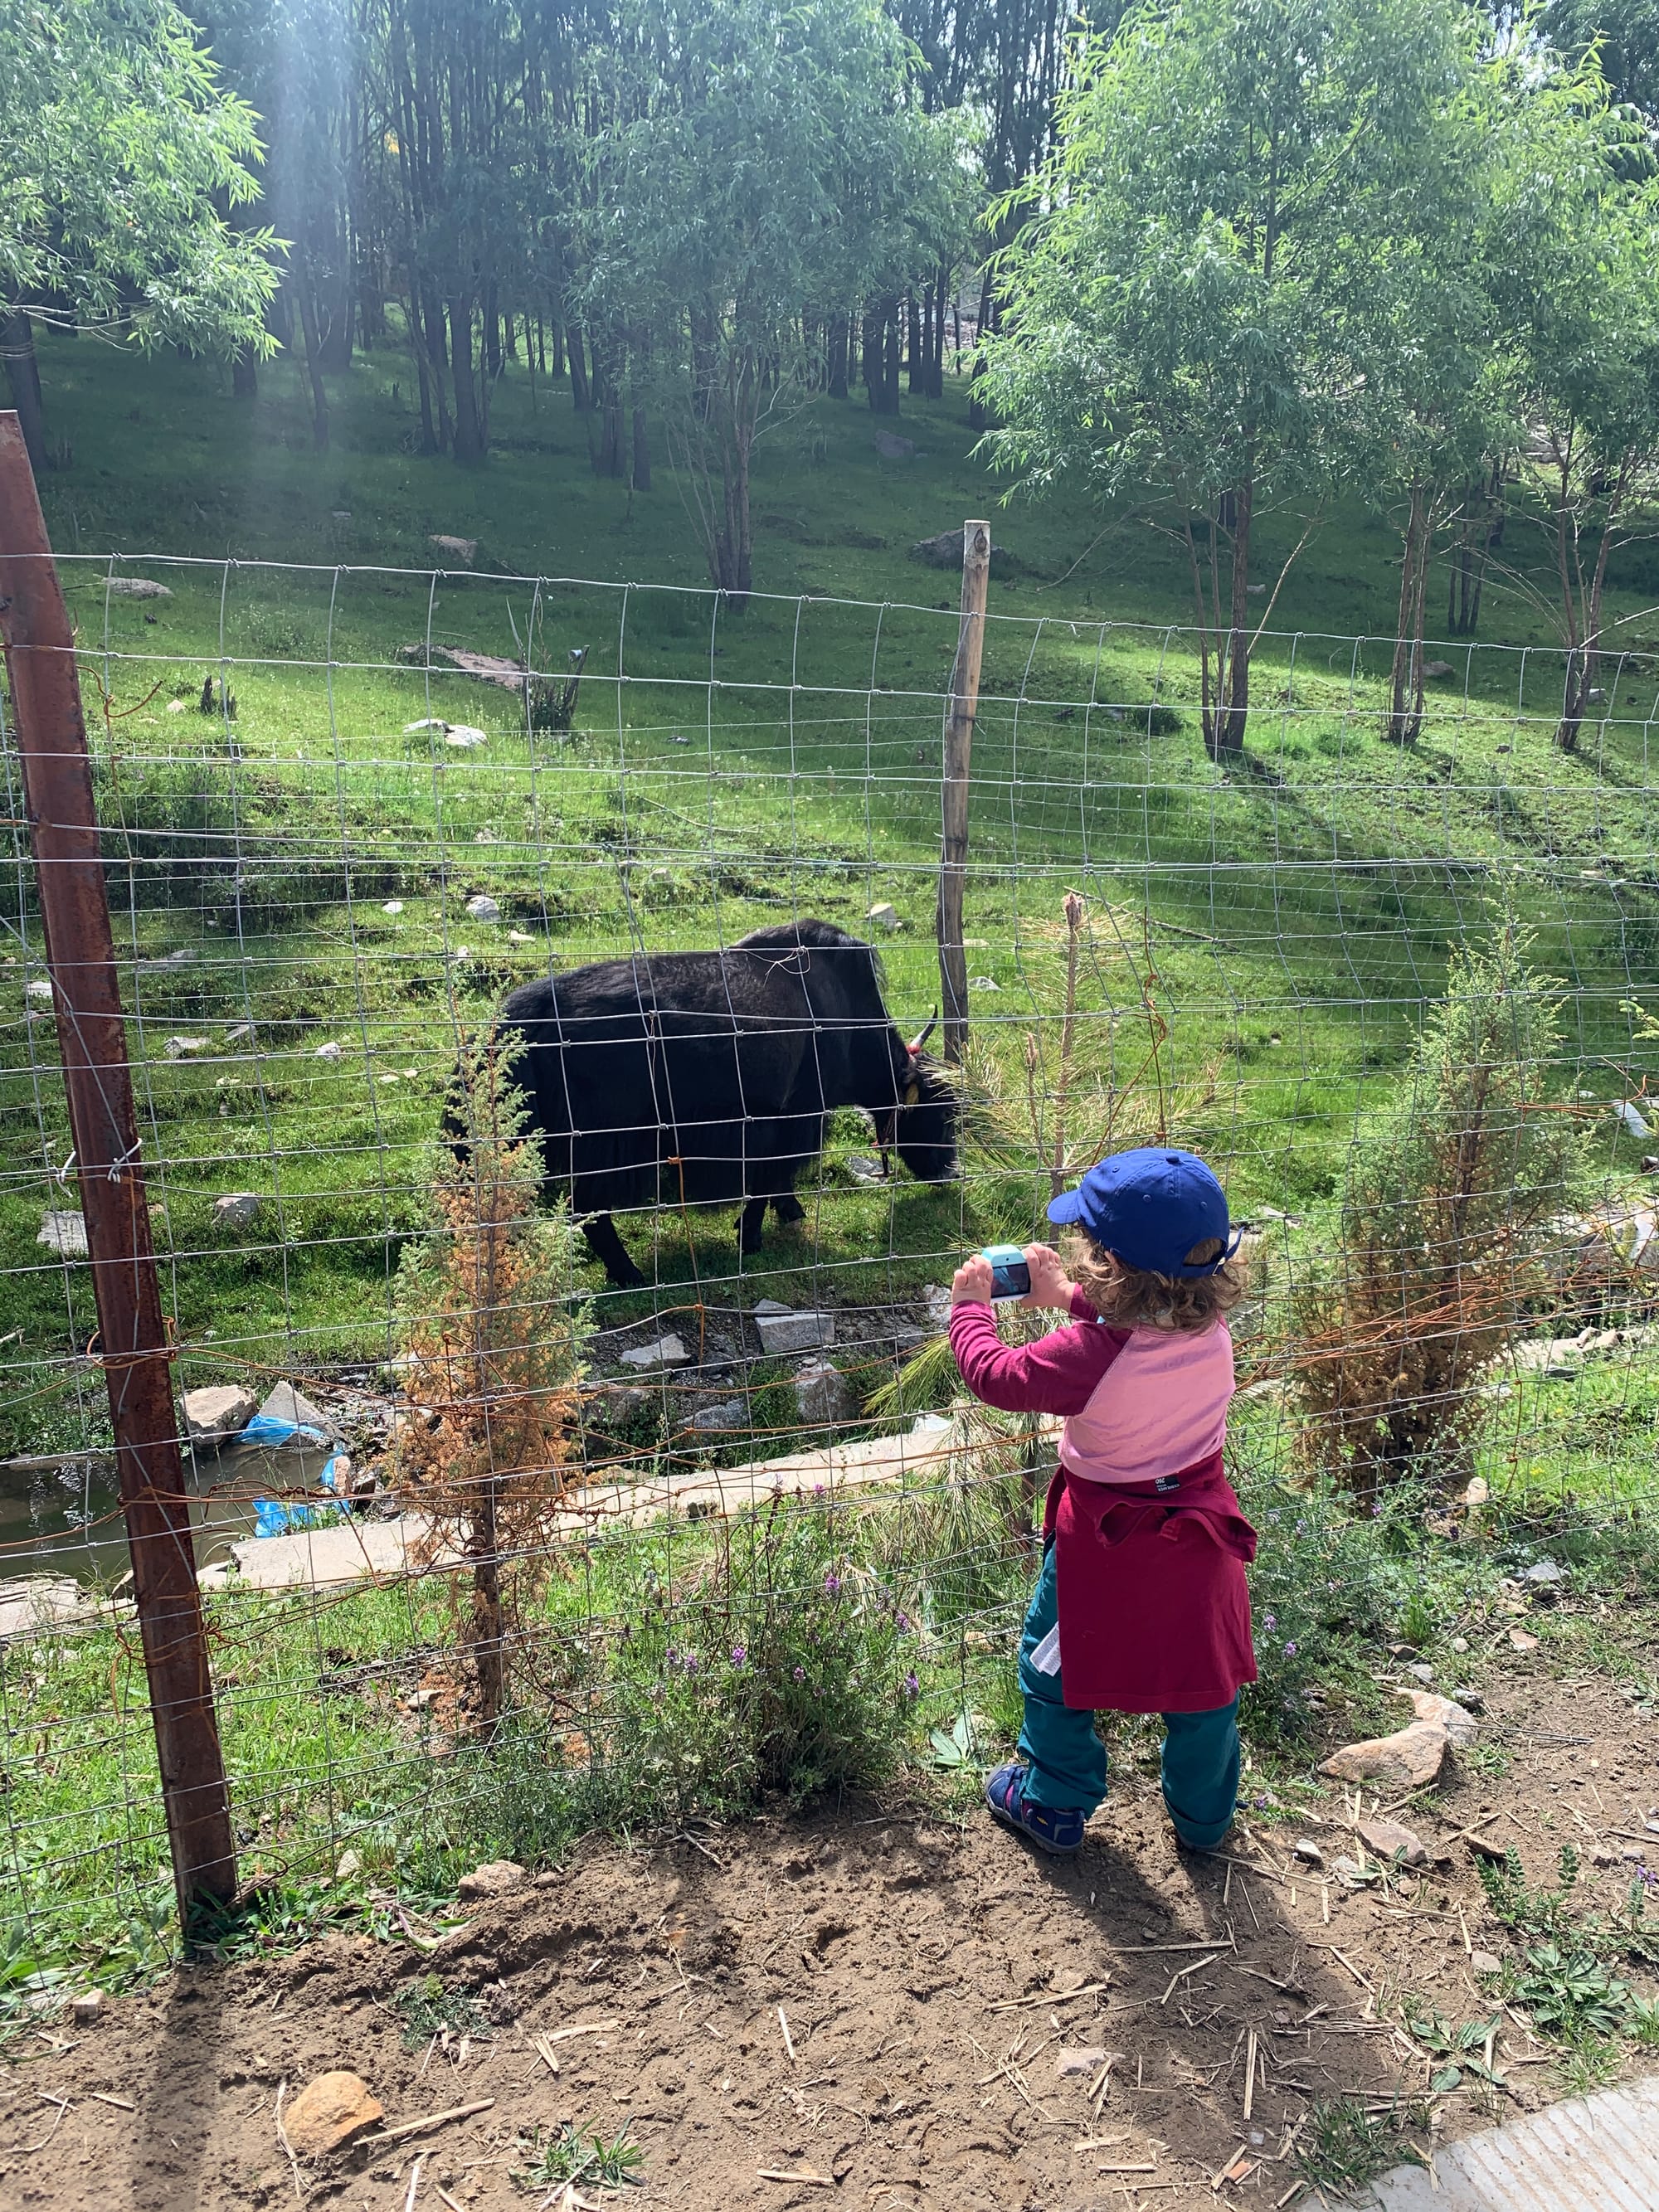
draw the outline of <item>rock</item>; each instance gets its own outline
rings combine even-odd
[[[817,1311],[798,1312],[787,1308],[776,1308],[774,1302],[763,1301],[754,1309],[753,1317],[763,1350],[769,1356],[784,1355],[827,1347],[835,1343],[836,1326],[834,1316]]]
[[[951,1293],[946,1286],[929,1285],[924,1289],[923,1300],[927,1320],[937,1332],[943,1332],[948,1328],[951,1307]]]
[[[1613,1109],[1614,1115],[1628,1133],[1636,1137],[1645,1139],[1652,1137],[1653,1130],[1634,1103],[1630,1101],[1615,1102]]]
[[[247,1192],[223,1194],[216,1200],[213,1208],[213,1220],[219,1227],[243,1227],[252,1223],[262,1210],[263,1200],[259,1194]]]
[[[240,1385],[207,1386],[184,1392],[181,1401],[185,1437],[191,1442],[217,1443],[232,1436],[240,1434],[258,1410],[258,1401],[254,1391]]]
[[[1060,2048],[1056,2054],[1056,2075],[1061,2079],[1092,2073],[1105,2063],[1109,2054],[1103,2046],[1073,2046]]]
[[[915,442],[894,433],[878,429],[874,434],[873,442],[879,457],[887,459],[903,459],[914,457],[917,450]],[[957,532],[957,560],[959,564],[962,556],[962,536]]]
[[[403,726],[403,735],[433,733],[441,735],[447,732],[451,726],[445,719],[435,717],[422,718]]]
[[[690,1425],[695,1431],[727,1431],[744,1428],[747,1422],[747,1407],[742,1399],[732,1399],[701,1407],[692,1414]]]
[[[1540,1639],[1536,1636],[1516,1626],[1513,1626],[1509,1631],[1508,1640],[1511,1648],[1518,1653],[1530,1652],[1539,1648]]]
[[[854,1182],[864,1184],[878,1184],[886,1180],[880,1160],[860,1155],[850,1155],[844,1163],[848,1175]]]
[[[969,989],[995,993],[1000,991],[1000,987],[995,980],[990,976],[976,975],[969,977]]]
[[[536,941],[532,934],[517,928],[507,931],[507,942],[516,945],[527,945]]]
[[[1494,1954],[1481,1949],[1474,1949],[1469,1955],[1469,1966],[1475,1975],[1483,1976],[1497,1974],[1502,1971],[1502,1961]]]
[[[1419,1723],[1443,1727],[1453,1748],[1463,1749],[1474,1741],[1478,1733],[1478,1724],[1474,1715],[1453,1700],[1432,1692],[1419,1690],[1408,1692]]]
[[[817,1361],[800,1370],[795,1377],[794,1392],[798,1413],[803,1423],[814,1426],[830,1426],[854,1419],[860,1411],[854,1392],[844,1375],[830,1361]]]
[[[342,1048],[337,1042],[328,1042],[316,1048],[314,1056],[325,1061],[335,1062],[339,1060],[342,1055]]]
[[[1314,1868],[1322,1867],[1324,1863],[1323,1854],[1318,1844],[1311,1838],[1298,1838],[1293,1845],[1293,1855],[1297,1861]]]
[[[867,910],[866,917],[866,921],[878,927],[890,930],[897,929],[900,926],[900,918],[896,909],[890,902],[881,902],[871,906]]]
[[[353,1850],[349,1850],[342,1855],[335,1868],[335,1880],[343,1882],[356,1879],[362,1872],[361,1856]]]
[[[1449,1641],[1449,1648],[1455,1652],[1460,1655],[1466,1655],[1470,1648],[1468,1638],[1461,1635],[1455,1635]]]
[[[98,1620],[98,1606],[70,1577],[57,1575],[33,1575],[0,1578],[0,1646],[15,1637],[29,1640],[66,1626]]]
[[[331,2070],[313,2078],[288,2106],[283,2116],[283,2129],[296,2156],[313,2162],[326,2156],[384,2118],[384,2108],[359,2075],[348,2070]]]
[[[1434,1782],[1440,1774],[1449,1741],[1446,1729],[1438,1723],[1419,1720],[1384,1738],[1368,1740],[1345,1747],[1322,1763],[1319,1771],[1329,1778],[1349,1782],[1376,1781],[1405,1787],[1420,1787]]]
[[[459,749],[475,749],[487,744],[487,733],[482,729],[473,726],[448,726],[445,732],[444,741],[447,745]]]
[[[964,551],[964,533],[961,526],[940,532],[933,537],[914,542],[909,550],[910,556],[938,568],[961,573]],[[1006,574],[1010,558],[1005,548],[994,543],[990,549],[989,559],[992,574]]]
[[[291,1383],[284,1382],[276,1384],[258,1408],[255,1419],[277,1424],[301,1433],[282,1440],[287,1442],[327,1443],[338,1434],[333,1423]]]
[[[451,534],[434,533],[428,536],[428,543],[439,551],[469,566],[473,562],[477,549],[477,540]]]
[[[498,923],[501,918],[501,911],[496,901],[488,895],[480,893],[467,901],[465,910],[470,918],[483,923]]]
[[[80,1211],[48,1210],[43,1215],[36,1242],[65,1258],[85,1257],[89,1254],[84,1216]]]
[[[1419,1867],[1429,1863],[1430,1854],[1419,1838],[1406,1826],[1390,1820],[1379,1818],[1358,1822],[1355,1831],[1369,1851],[1377,1859],[1389,1863],[1398,1857],[1405,1866]]]
[[[1521,1578],[1523,1583],[1541,1586],[1555,1585],[1565,1581],[1565,1571],[1553,1559],[1545,1559],[1535,1562],[1526,1569]]]
[[[30,980],[26,988],[26,996],[45,1002],[51,1002],[54,997],[53,987],[50,978],[41,977]]]
[[[105,580],[105,589],[112,595],[139,600],[158,600],[173,597],[170,588],[155,580],[143,578],[114,577]]]
[[[623,1425],[632,1417],[654,1407],[659,1402],[656,1394],[638,1386],[612,1383],[601,1386],[589,1400],[589,1413],[595,1422],[609,1427]]]
[[[207,1037],[175,1035],[166,1039],[165,1050],[167,1059],[175,1060],[206,1050],[210,1042]]]
[[[527,1879],[526,1869],[521,1864],[510,1859],[483,1863],[461,1878],[458,1885],[458,1896],[465,1900],[486,1899],[506,1894],[523,1886]]]
[[[192,963],[198,958],[195,948],[181,947],[164,955],[141,959],[136,964],[138,969],[149,971],[175,969]]]
[[[1425,680],[1443,678],[1455,672],[1453,664],[1440,660],[1435,659],[1424,662],[1421,673]]]
[[[400,900],[393,899],[384,902],[381,911],[390,916],[395,916],[402,914],[404,909],[404,903]]]
[[[668,1334],[641,1346],[623,1351],[620,1355],[620,1363],[639,1371],[685,1364],[690,1357],[681,1339],[677,1334]]]
[[[226,1044],[234,1044],[248,1041],[253,1038],[255,1032],[253,1024],[240,1024],[228,1030],[226,1034]]]
[[[1426,1686],[1433,1680],[1433,1668],[1425,1662],[1407,1666],[1404,1671]]]
[[[80,1992],[72,1998],[70,2009],[73,2024],[79,2027],[89,2027],[97,2024],[103,2014],[106,2002],[104,1993],[100,1990],[94,1989]]]

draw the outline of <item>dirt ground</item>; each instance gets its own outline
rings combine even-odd
[[[58,2021],[13,2044],[0,2084],[0,2206],[78,2212],[225,2212],[306,2202],[358,2212],[501,2212],[564,2200],[514,2180],[531,2131],[571,2121],[611,2136],[627,2123],[642,2149],[641,2185],[608,2202],[693,2211],[841,2203],[863,2212],[1066,2212],[1288,2202],[1298,2120],[1316,2098],[1424,2094],[1428,2063],[1387,2021],[1404,1991],[1455,2021],[1486,2017],[1468,1953],[1504,1947],[1486,1914],[1465,1826],[1518,1846],[1534,1879],[1553,1878],[1561,1842],[1576,1842],[1602,1905],[1627,1890],[1659,1789],[1659,1723],[1601,1680],[1550,1680],[1520,1662],[1486,1712],[1480,1741],[1511,1755],[1502,1778],[1458,1770],[1405,1814],[1441,1863],[1394,1887],[1349,1890],[1334,1870],[1355,1806],[1333,1793],[1322,1819],[1273,1826],[1251,1803],[1224,1857],[1176,1850],[1150,1774],[1125,1761],[1079,1862],[1046,1861],[982,1818],[958,1827],[899,1799],[623,1847],[596,1841],[568,1864],[485,1903],[431,1955],[336,1936],[276,1961],[183,1971],[81,2028]],[[392,2126],[489,2099],[485,2107],[432,2129],[293,2169],[276,2125],[276,2104],[323,2069],[347,2067],[366,2077]],[[1443,2138],[1560,2093],[1551,2057],[1508,2013],[1494,2048],[1502,2094],[1476,2085],[1435,2100]],[[494,2035],[405,2048],[398,1994],[430,1972],[487,2008]],[[1301,1838],[1319,1845],[1324,1869],[1295,1863]],[[1245,2071],[1252,2031],[1258,2058],[1248,2119]]]

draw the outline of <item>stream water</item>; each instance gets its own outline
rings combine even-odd
[[[51,1469],[0,1468],[0,1578],[49,1571],[68,1576],[86,1586],[109,1589],[125,1575],[131,1562],[112,1459],[89,1455]],[[315,1490],[329,1455],[321,1449],[234,1445],[197,1458],[186,1450],[185,1466],[198,1568],[226,1555],[230,1542],[254,1534],[254,1497]]]

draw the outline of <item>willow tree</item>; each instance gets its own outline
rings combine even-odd
[[[742,598],[752,585],[749,482],[756,439],[806,389],[820,363],[822,331],[913,259],[908,276],[925,274],[930,252],[916,215],[945,184],[955,143],[910,100],[913,52],[887,15],[862,0],[824,0],[804,9],[777,0],[623,0],[619,34],[593,55],[594,99],[613,121],[587,143],[589,215],[583,243],[587,274],[577,300],[584,316],[614,333],[636,386],[653,392],[714,584]]]
[[[1129,14],[1112,38],[1079,46],[1073,83],[1060,101],[1058,147],[1017,202],[1031,217],[1001,261],[1007,328],[989,343],[988,392],[1002,421],[988,441],[994,455],[1038,486],[1075,478],[1102,496],[1151,497],[1154,519],[1180,541],[1188,560],[1200,649],[1203,735],[1213,754],[1240,749],[1248,725],[1250,659],[1260,626],[1249,602],[1256,531],[1266,510],[1290,503],[1306,510],[1352,476],[1375,446],[1374,367],[1390,335],[1376,283],[1458,64],[1462,14],[1453,0],[1376,0],[1358,9],[1333,0],[1166,0]]]
[[[259,143],[252,110],[225,92],[185,17],[167,0],[61,0],[51,8],[21,0],[0,9],[0,349],[33,465],[46,463],[45,415],[33,336],[36,322],[119,336],[147,350],[168,343],[198,352],[269,351],[263,316],[276,283],[270,233],[234,228],[228,214],[256,198]]]

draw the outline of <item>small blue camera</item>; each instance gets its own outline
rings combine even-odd
[[[983,1249],[981,1255],[991,1264],[994,1276],[993,1301],[1023,1297],[1030,1293],[1031,1286],[1029,1267],[1022,1248],[1011,1244],[996,1244]]]

